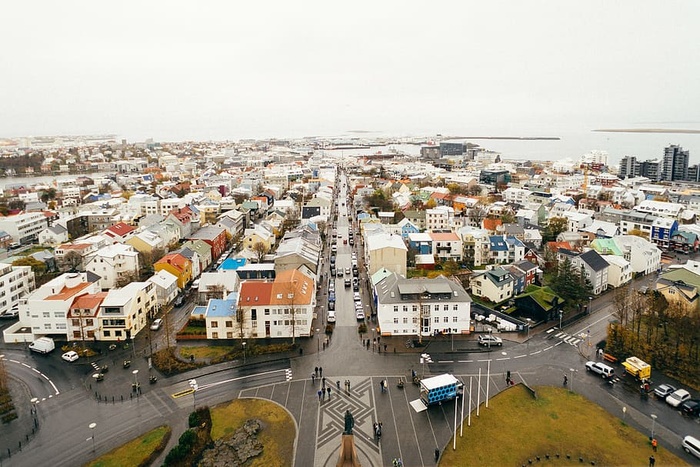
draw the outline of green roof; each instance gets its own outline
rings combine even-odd
[[[681,281],[689,285],[696,287],[700,289],[700,275],[694,273],[684,268],[678,268],[669,271],[659,277],[663,279],[674,282]]]
[[[526,288],[526,292],[518,296],[519,297],[531,296],[544,310],[548,311],[553,308],[552,302],[555,296],[558,298],[558,303],[563,303],[563,299],[560,297],[558,297],[554,291],[548,287],[540,287],[533,285],[531,285]]]
[[[610,238],[599,238],[591,241],[591,247],[595,250],[600,254],[611,254],[617,256],[623,256],[623,252],[619,248],[614,240]]]

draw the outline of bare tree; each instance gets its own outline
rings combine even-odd
[[[69,250],[63,257],[63,264],[65,269],[69,270],[73,270],[82,269],[83,265],[83,258],[81,254],[73,250]]]
[[[260,263],[266,254],[268,253],[269,249],[263,242],[258,241],[252,245],[252,250],[257,258],[257,262]]]

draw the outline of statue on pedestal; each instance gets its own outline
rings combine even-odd
[[[351,414],[349,410],[346,410],[345,417],[345,428],[343,434],[348,435],[352,435],[352,430],[354,426],[354,418]]]

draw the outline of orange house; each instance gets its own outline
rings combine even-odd
[[[166,270],[177,277],[177,284],[180,289],[184,289],[187,284],[192,278],[192,264],[190,260],[184,256],[178,253],[170,253],[161,258],[159,261],[154,264],[154,269],[157,273],[162,270]]]

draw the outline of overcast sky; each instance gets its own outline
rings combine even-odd
[[[700,1],[553,1],[319,1],[153,1],[7,1],[0,10],[0,136],[115,133],[128,138],[166,140],[335,135],[356,129],[398,135],[443,133],[556,134],[559,129],[634,126],[700,128]]]

